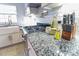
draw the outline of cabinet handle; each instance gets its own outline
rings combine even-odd
[[[12,40],[12,36],[10,35],[8,36],[9,40]]]

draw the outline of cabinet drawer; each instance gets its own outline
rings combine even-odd
[[[20,32],[15,32],[17,33],[13,33],[12,36],[12,42],[15,43],[22,42],[23,41],[22,36]]]
[[[18,33],[14,33],[8,34],[0,35],[0,48],[3,47],[17,43],[22,42],[23,41],[22,36],[19,32]]]
[[[14,45],[4,48],[0,49],[0,56],[25,56],[25,45],[23,41],[22,43],[21,43]]]
[[[11,44],[11,40],[9,39],[9,35],[1,35],[0,38],[0,48],[3,47],[7,46]]]
[[[5,34],[14,33],[15,32],[19,32],[20,31],[18,26],[10,26],[8,27],[0,27],[0,35]]]

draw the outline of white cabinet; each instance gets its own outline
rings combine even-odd
[[[11,26],[9,27],[1,27],[0,30],[0,48],[3,47],[17,43],[22,42],[23,41],[22,36],[20,30],[18,26]]]
[[[11,44],[11,40],[9,39],[9,35],[0,35],[0,47],[3,47]]]
[[[22,42],[23,41],[21,33],[18,32],[16,33],[11,34],[12,38],[12,43]]]
[[[25,48],[25,44],[26,43],[22,42],[17,44],[4,48],[0,49],[0,56],[23,56],[28,55],[24,52],[26,51]]]

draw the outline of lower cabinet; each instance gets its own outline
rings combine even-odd
[[[24,42],[22,42],[11,46],[5,47],[7,48],[1,48],[0,51],[0,56],[26,56],[27,55],[26,51],[26,47]]]
[[[22,38],[22,33],[20,31],[19,27],[18,26],[8,27],[8,30],[6,26],[5,28],[0,28],[0,29],[2,29],[2,30],[0,30],[1,32],[0,32],[0,55],[4,55],[5,56],[5,55],[8,55],[9,56],[9,55],[12,55],[13,56],[13,55],[26,55],[25,53],[26,53],[26,45],[24,39]],[[6,33],[5,31],[7,31]],[[22,41],[23,43],[21,43]],[[6,30],[4,31],[4,30]],[[3,32],[4,32],[4,33]]]
[[[14,33],[10,35],[12,37],[8,39],[12,39],[10,41],[14,44],[18,42],[22,42],[24,39],[22,37],[21,33],[20,32]]]
[[[0,35],[0,48],[7,46],[12,44],[10,38],[9,40],[9,35],[8,34],[6,35]]]
[[[18,43],[23,41],[23,40],[22,36],[20,32],[16,32],[18,33],[13,33],[0,35],[0,48],[3,47],[14,44]]]

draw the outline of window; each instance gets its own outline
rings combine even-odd
[[[16,10],[16,6],[11,6],[13,5],[9,6],[11,5],[4,5],[0,4],[0,24],[8,24],[9,23],[9,19],[12,23],[17,23],[17,16],[16,18],[17,15]]]
[[[75,21],[77,25],[78,28],[77,28],[79,32],[79,4],[63,4],[63,5],[58,12],[58,17],[59,15],[60,19],[63,19],[63,14],[72,14],[70,13],[75,12]]]
[[[62,4],[64,5],[60,8],[59,13],[63,15],[64,14],[66,14],[74,12],[76,13],[76,16],[79,16],[79,5],[78,7],[79,4]]]

